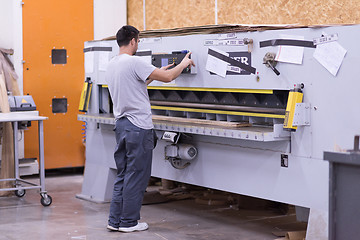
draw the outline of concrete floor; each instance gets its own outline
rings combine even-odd
[[[148,231],[132,233],[109,232],[106,228],[109,204],[98,204],[74,198],[76,194],[81,192],[82,175],[48,176],[46,180],[47,190],[54,200],[50,207],[43,207],[40,203],[40,197],[36,190],[28,190],[23,199],[15,196],[7,197],[0,197],[0,240],[25,239],[29,240],[78,239],[94,240],[111,239],[154,240],[219,240],[224,239],[228,240],[237,239],[255,240],[268,239],[272,240],[278,238],[271,232],[302,230],[306,227],[305,223],[296,223],[294,212],[286,215],[280,215],[276,210],[256,210],[236,209],[229,206],[211,206],[195,203],[194,199],[183,200],[151,205],[144,205],[141,212],[142,220],[147,222],[150,227]]]

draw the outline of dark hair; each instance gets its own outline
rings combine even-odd
[[[139,31],[134,27],[129,25],[125,25],[119,29],[116,35],[117,42],[120,48],[122,46],[128,45],[133,38],[138,39]]]

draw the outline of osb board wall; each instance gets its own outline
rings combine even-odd
[[[146,0],[146,30],[155,29],[171,28],[195,26],[214,24],[215,20],[215,2],[212,0],[171,0],[173,1],[165,0]],[[144,30],[143,21],[143,1],[139,0],[128,0],[128,24],[136,27],[140,30]]]
[[[165,0],[146,0],[146,28],[149,29],[167,28],[186,27],[197,25],[205,25],[214,24],[215,18],[214,5],[214,1],[204,0],[171,0],[173,1]]]
[[[295,24],[306,25],[329,24],[339,24],[360,23],[360,0],[290,0],[255,0],[251,1],[247,0],[217,0],[218,14],[218,24]],[[206,25],[211,24],[215,24],[215,0],[175,0],[171,1],[165,0],[146,0],[146,30]],[[143,0],[128,0],[128,24],[136,26],[140,30],[144,30],[143,17]]]
[[[245,0],[218,0],[218,23],[256,24],[295,24],[308,25],[329,24],[360,23],[360,0],[299,0],[274,0],[276,1],[262,0],[251,1]]]
[[[143,0],[127,0],[127,24],[131,25],[135,27],[140,30],[144,30],[143,17]]]

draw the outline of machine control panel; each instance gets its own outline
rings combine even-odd
[[[186,55],[188,51],[184,50],[186,51],[175,51],[170,54],[153,54],[152,57],[152,64],[157,67],[160,68],[174,63],[174,66],[170,67],[169,69],[173,68],[174,67],[180,63]],[[191,66],[187,66],[182,72],[182,74],[187,74],[196,73],[189,67]],[[190,57],[191,59],[191,54]]]

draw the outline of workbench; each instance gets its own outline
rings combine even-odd
[[[41,201],[42,206],[48,206],[52,203],[52,199],[50,195],[48,195],[45,189],[45,179],[44,156],[44,146],[43,125],[43,121],[49,118],[36,115],[26,112],[12,112],[10,113],[0,113],[0,123],[7,122],[11,122],[13,127],[14,143],[14,150],[15,172],[15,178],[0,179],[0,182],[7,181],[14,181],[14,187],[10,188],[4,188],[0,189],[0,191],[15,191],[15,195],[22,198],[25,194],[27,189],[40,189]],[[17,138],[18,126],[18,122],[26,122],[28,121],[37,121],[38,123],[39,154],[39,165],[40,169],[39,174],[40,184],[38,185],[32,182],[26,181],[20,178],[19,169],[18,144]]]

